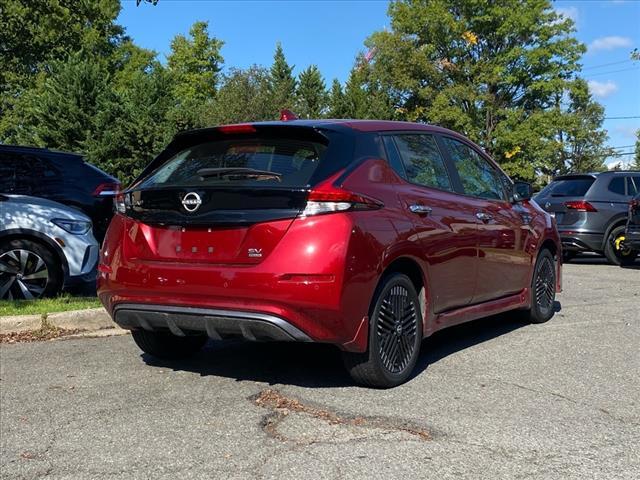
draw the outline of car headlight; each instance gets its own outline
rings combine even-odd
[[[75,235],[84,235],[90,230],[92,225],[91,222],[78,220],[62,219],[52,219],[51,222],[68,232]]]

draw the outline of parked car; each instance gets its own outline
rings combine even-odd
[[[0,145],[0,193],[18,194],[46,198],[79,209],[92,219],[95,237],[101,242],[113,213],[113,199],[120,186],[118,180],[85,161],[82,156],[75,154],[48,150],[40,148]]]
[[[63,288],[95,280],[99,246],[92,233],[90,219],[80,211],[46,199],[19,195],[0,194],[0,299],[6,300],[17,299],[29,299],[57,295]]]
[[[529,184],[514,184],[481,149],[460,134],[441,128],[411,123],[380,121],[289,121],[225,126],[180,133],[117,200],[117,210],[103,243],[98,276],[98,295],[116,323],[130,330],[140,349],[156,357],[175,358],[197,352],[209,337],[332,343],[341,348],[347,369],[359,384],[388,388],[406,380],[414,368],[423,338],[444,327],[509,310],[523,309],[532,322],[545,322],[553,316],[555,292],[560,288],[561,244],[553,219],[529,199],[532,190]]]
[[[640,192],[629,203],[629,210],[623,242],[622,249],[621,265],[626,266],[633,263],[640,253]]]
[[[630,198],[640,192],[640,171],[611,171],[600,173],[578,174],[558,176],[533,199],[555,218],[562,241],[565,260],[569,260],[578,253],[593,252],[605,255],[610,264],[619,265],[625,256],[622,245]]]

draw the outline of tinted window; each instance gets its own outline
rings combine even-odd
[[[323,159],[326,145],[310,141],[281,138],[262,138],[252,137],[232,140],[224,140],[199,143],[182,150],[167,161],[142,183],[141,187],[162,186],[223,186],[227,187],[244,186],[273,186],[277,187],[298,186],[306,186],[318,165]]]
[[[614,193],[621,195],[625,195],[625,178],[623,177],[614,177],[610,182],[608,188],[608,190]]]
[[[640,191],[640,176],[635,176],[637,177],[627,177],[627,193],[629,196],[633,196],[639,193]]]
[[[585,195],[596,179],[592,177],[584,177],[586,178],[564,179],[555,180],[546,187],[540,192],[539,196],[543,197],[548,196],[556,197],[573,196],[581,197]]]
[[[14,193],[15,187],[15,181],[16,167],[18,160],[15,155],[8,153],[4,154],[0,154],[0,193]]]
[[[503,176],[474,150],[468,146],[456,140],[447,137],[443,137],[449,151],[452,159],[457,169],[466,194],[484,198],[506,200],[506,196],[503,186]]]
[[[390,136],[384,136],[383,139],[386,148],[388,160],[391,166],[396,172],[400,177],[406,178],[406,174],[396,147],[392,137]]]
[[[395,141],[406,172],[406,176],[409,181],[426,186],[446,190],[452,190],[451,183],[446,170],[443,158],[440,153],[435,138],[431,135],[417,134],[395,135]]]

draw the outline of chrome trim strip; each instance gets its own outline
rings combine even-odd
[[[117,311],[121,309],[128,310],[135,310],[153,312],[157,312],[176,313],[198,315],[214,316],[226,318],[232,318],[240,320],[245,319],[257,320],[272,324],[280,328],[290,335],[296,340],[302,342],[313,342],[313,340],[303,332],[282,318],[272,315],[254,312],[216,309],[209,309],[193,307],[186,307],[144,304],[119,304],[115,306],[113,317],[115,318]]]

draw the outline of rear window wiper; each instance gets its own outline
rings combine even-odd
[[[225,167],[227,168],[204,168],[197,171],[197,174],[204,179],[212,177],[252,177],[271,178],[280,181],[281,173],[271,171],[261,170],[250,168],[235,167],[233,168]]]

